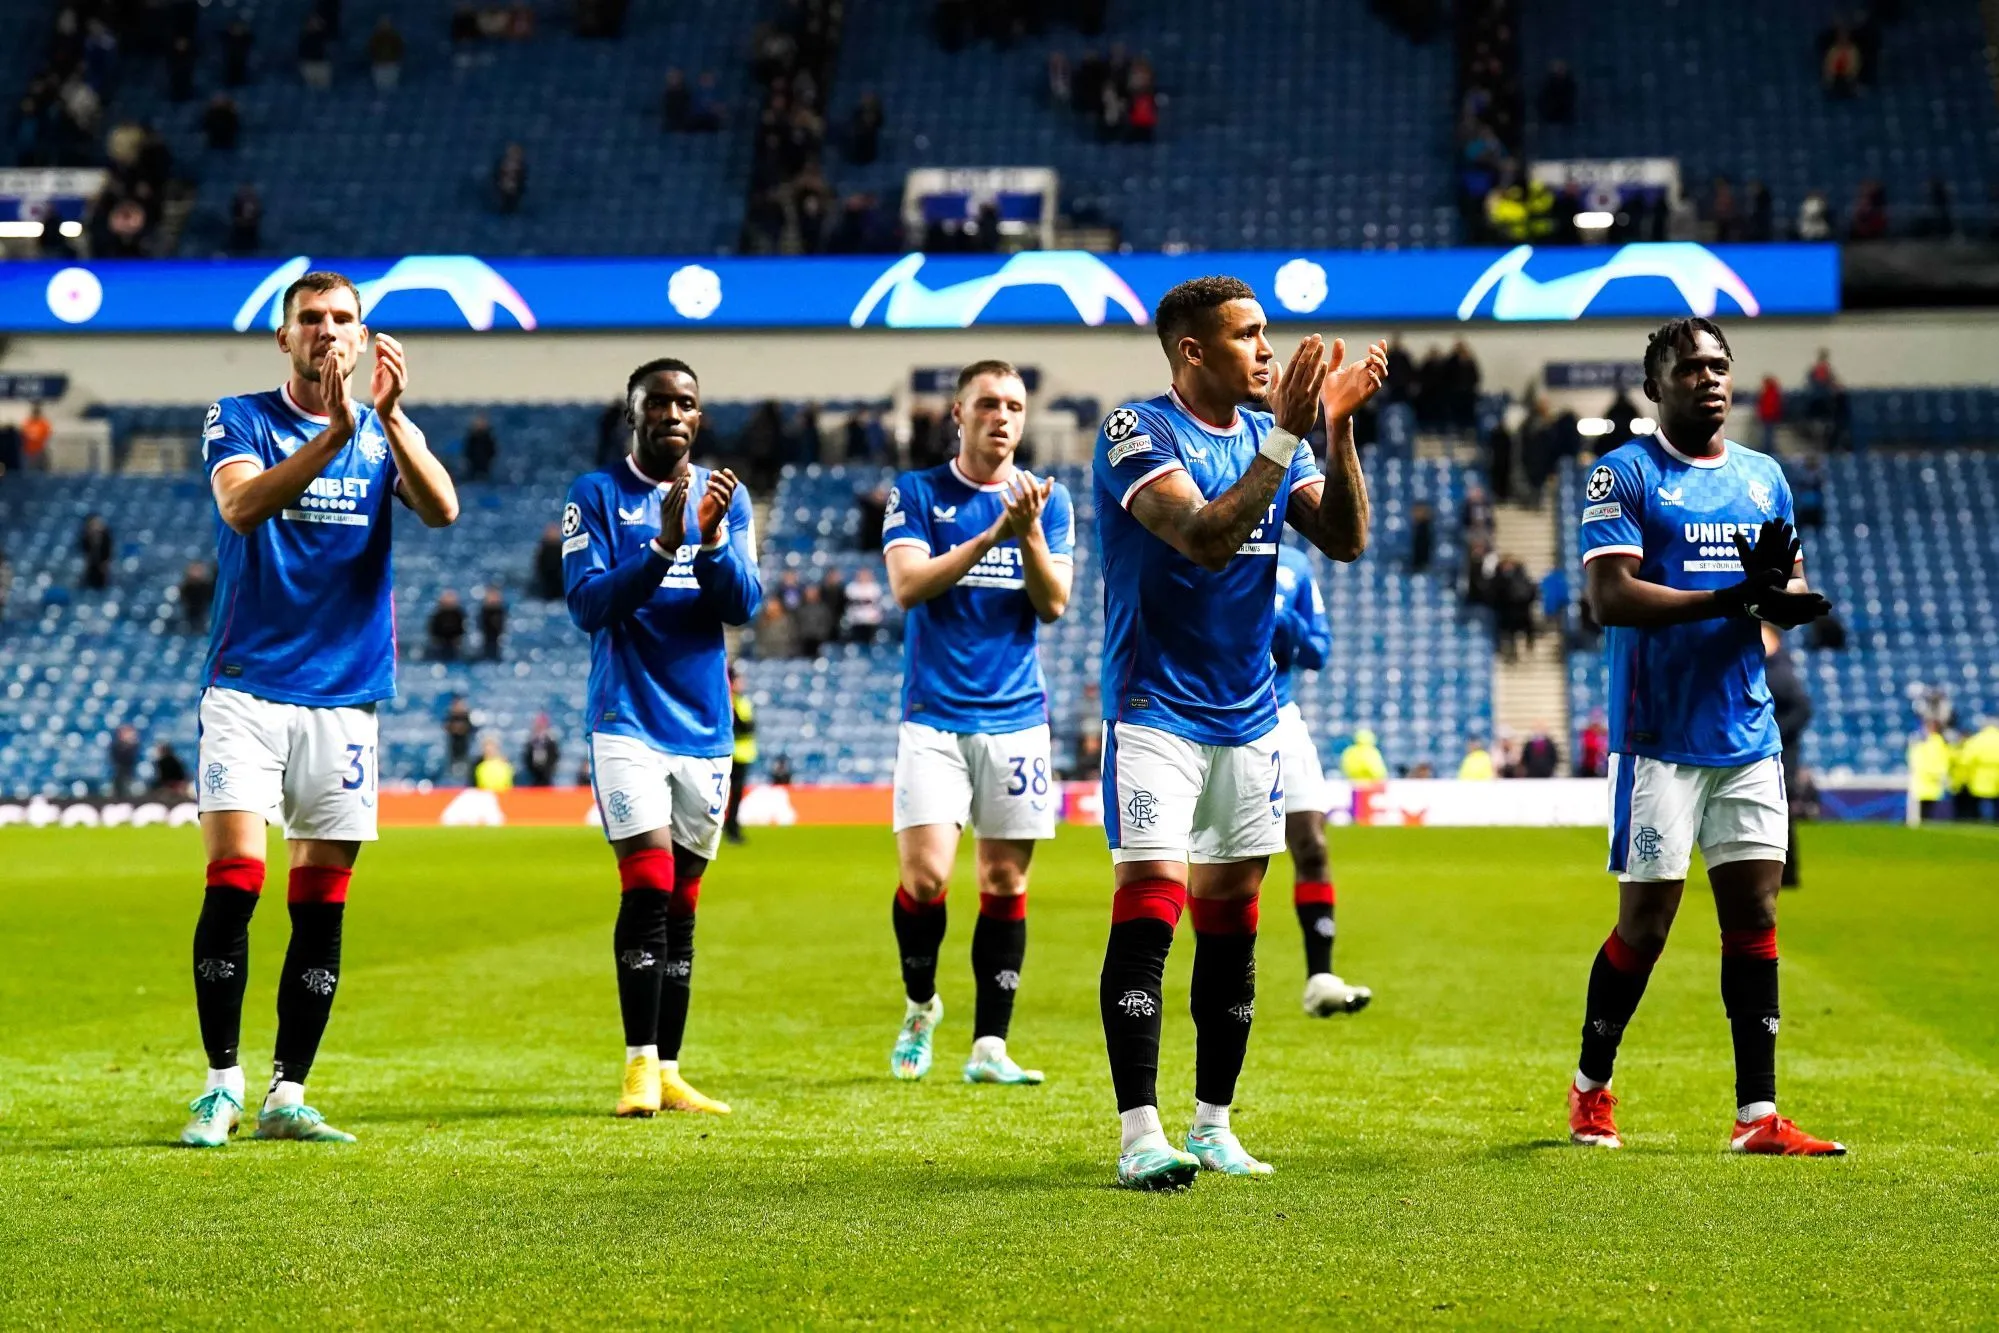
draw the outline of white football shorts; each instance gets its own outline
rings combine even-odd
[[[1050,766],[1050,728],[1044,724],[1004,734],[969,734],[944,731],[922,723],[906,721],[900,725],[893,795],[895,832],[926,825],[970,826],[979,838],[1011,840],[1046,840],[1054,837],[1062,793]]]
[[[677,755],[660,751],[634,737],[597,731],[590,736],[593,786],[606,839],[614,842],[668,827],[672,843],[713,861],[722,838],[732,759],[728,756],[714,757]]]
[[[1319,754],[1299,706],[1294,701],[1280,709],[1276,740],[1281,758],[1285,813],[1314,812],[1325,815],[1330,802]]]
[[[1114,862],[1165,860],[1219,863],[1253,859],[1283,852],[1286,798],[1278,727],[1246,745],[1223,746],[1199,744],[1154,728],[1119,722],[1105,724],[1102,812]]]
[[[199,811],[251,811],[283,827],[287,839],[368,842],[378,838],[378,726],[375,706],[318,707],[270,701],[236,690],[211,686],[200,696],[197,786]]]
[[[1704,767],[1615,753],[1609,759],[1611,801],[1609,869],[1628,881],[1671,881],[1685,879],[1696,844],[1707,867],[1749,860],[1786,860],[1788,849],[1788,802],[1780,757],[1773,756],[1735,767]]]

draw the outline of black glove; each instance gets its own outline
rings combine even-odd
[[[1753,577],[1760,573],[1775,573],[1781,576],[1780,587],[1792,578],[1801,548],[1795,530],[1787,521],[1773,518],[1763,522],[1754,546],[1739,532],[1733,538],[1745,575]]]
[[[1778,592],[1751,596],[1745,607],[1745,613],[1752,618],[1771,623],[1782,629],[1793,629],[1829,614],[1832,608],[1829,600],[1817,592]]]

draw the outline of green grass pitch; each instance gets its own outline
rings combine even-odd
[[[621,1123],[610,1116],[622,1053],[609,955],[617,881],[604,845],[588,830],[394,830],[364,856],[355,883],[341,993],[310,1097],[361,1142],[343,1147],[240,1141],[213,1153],[171,1147],[201,1073],[187,969],[201,853],[193,830],[0,831],[0,1324],[15,1326],[571,1327],[878,1324],[1206,1327],[1993,1325],[1999,1312],[1999,839],[1988,830],[1808,828],[1805,891],[1784,898],[1781,1105],[1810,1129],[1851,1145],[1843,1161],[1742,1160],[1723,1151],[1733,1103],[1712,909],[1698,883],[1624,1048],[1621,1154],[1566,1147],[1562,1090],[1573,1065],[1585,972],[1614,912],[1596,832],[1365,829],[1335,833],[1342,974],[1376,988],[1374,1008],[1350,1019],[1308,1020],[1297,1007],[1303,964],[1282,860],[1265,899],[1260,1010],[1236,1110],[1243,1140],[1279,1169],[1269,1181],[1205,1178],[1184,1196],[1133,1196],[1109,1188],[1116,1139],[1094,991],[1107,923],[1108,865],[1099,834],[1067,831],[1037,863],[1014,1051],[1050,1074],[1044,1088],[969,1088],[955,1079],[969,1041],[971,888],[961,867],[940,983],[949,1008],[932,1077],[908,1086],[886,1075],[900,1003],[889,924],[892,848],[885,830],[758,830],[707,877],[686,1070],[737,1114]],[[254,1090],[267,1071],[284,909],[277,875],[254,934],[244,1056]],[[1170,1129],[1192,1112],[1185,929],[1171,970],[1162,1091]]]

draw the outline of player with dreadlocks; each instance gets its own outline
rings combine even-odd
[[[1644,392],[1658,407],[1658,431],[1610,452],[1589,475],[1580,523],[1586,596],[1605,633],[1610,666],[1611,871],[1620,876],[1619,914],[1590,971],[1579,1068],[1568,1092],[1571,1138],[1580,1145],[1621,1147],[1609,1085],[1621,1036],[1637,1007],[1680,905],[1693,849],[1699,846],[1713,892],[1721,933],[1721,990],[1734,1041],[1737,1110],[1729,1145],[1734,1152],[1814,1156],[1843,1154],[1844,1146],[1809,1135],[1776,1111],[1775,1048],[1779,1024],[1776,907],[1788,838],[1781,746],[1765,676],[1761,621],[1789,630],[1830,612],[1828,601],[1806,588],[1790,490],[1778,462],[1725,438],[1732,389],[1731,350],[1720,328],[1704,317],[1672,320],[1653,334],[1646,350]]]
[[[564,582],[571,618],[592,640],[585,723],[602,826],[618,861],[622,896],[613,939],[627,1054],[619,1116],[649,1117],[663,1109],[726,1114],[730,1107],[693,1089],[679,1073],[678,1057],[689,1006],[695,915],[703,873],[720,846],[734,744],[724,627],[747,625],[762,599],[750,497],[731,471],[696,467],[689,456],[701,424],[700,388],[691,367],[666,357],[637,367],[626,382],[626,418],[632,433],[629,455],[574,482],[562,517]]]

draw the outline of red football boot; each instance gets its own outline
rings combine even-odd
[[[1574,1144],[1616,1149],[1622,1146],[1612,1114],[1618,1100],[1607,1087],[1588,1091],[1577,1089],[1572,1080],[1568,1092],[1571,1139]]]
[[[1741,1153],[1794,1156],[1843,1156],[1847,1150],[1843,1144],[1814,1137],[1801,1130],[1790,1120],[1773,1113],[1753,1122],[1736,1121],[1730,1142],[1731,1151]]]

